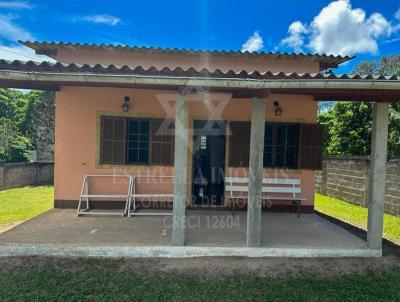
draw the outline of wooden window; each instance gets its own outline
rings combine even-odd
[[[173,165],[174,159],[174,120],[167,120],[155,119],[151,121],[151,164],[169,165]]]
[[[265,127],[264,150],[264,167],[289,168],[297,168],[297,156],[298,134],[298,124],[274,124],[266,123]]]
[[[229,165],[233,167],[248,167],[249,165],[250,140],[250,135],[251,123],[249,122],[230,122],[229,126],[231,135],[230,140],[229,161]]]
[[[150,141],[150,120],[134,119],[128,119],[127,148],[127,163],[133,164],[142,163],[148,163],[149,161]]]
[[[303,169],[320,170],[322,167],[322,151],[323,133],[323,129],[322,125],[318,124],[300,124],[299,133],[299,143],[298,166],[299,169]]]
[[[125,163],[126,137],[126,119],[118,117],[101,117],[101,136],[100,159],[101,163],[108,164],[121,164]]]
[[[174,157],[174,120],[123,118],[122,117],[101,116],[100,159],[100,164],[149,164],[172,165]]]

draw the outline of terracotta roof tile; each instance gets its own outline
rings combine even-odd
[[[267,80],[278,80],[282,79],[289,80],[315,80],[322,79],[345,80],[349,79],[356,80],[373,80],[400,81],[400,77],[394,76],[379,76],[351,74],[344,74],[336,75],[332,73],[302,73],[292,72],[288,73],[280,72],[262,72],[256,71],[248,72],[244,70],[239,72],[231,70],[224,72],[218,69],[214,71],[210,71],[205,69],[198,70],[192,67],[188,69],[184,69],[179,67],[173,69],[166,67],[159,69],[155,67],[145,68],[139,66],[134,68],[126,65],[121,66],[96,64],[95,65],[85,64],[82,65],[73,63],[69,64],[44,62],[24,61],[15,60],[15,61],[0,60],[0,70],[24,71],[33,72],[75,73],[107,74],[163,76],[184,77],[222,78],[252,79]]]
[[[336,67],[340,64],[355,58],[348,56],[304,53],[270,52],[254,52],[231,50],[227,51],[223,50],[216,50],[184,49],[170,48],[152,47],[106,44],[70,43],[72,42],[22,41],[18,41],[22,44],[35,50],[40,54],[45,54],[51,56],[59,49],[67,48],[72,49],[93,49],[116,50],[127,51],[139,53],[169,54],[176,55],[201,56],[224,57],[252,58],[281,59],[302,60],[320,62],[322,69]]]

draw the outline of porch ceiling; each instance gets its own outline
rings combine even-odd
[[[336,100],[388,102],[395,102],[400,101],[400,78],[395,76],[390,77],[366,75],[341,75],[318,73],[295,73],[249,72],[245,71],[237,72],[231,70],[226,72],[219,70],[211,71],[206,69],[198,70],[191,68],[185,70],[181,68],[172,69],[168,68],[158,69],[154,67],[146,69],[140,66],[133,68],[125,65],[120,67],[113,65],[83,65],[58,63],[54,64],[46,62],[39,63],[31,61],[25,62],[0,60],[0,87],[40,89],[57,90],[64,86],[121,87],[126,87],[144,89],[178,90],[183,87],[199,87],[207,91],[232,93],[233,97],[245,98],[262,95],[268,92],[274,94],[286,94],[309,95],[314,96],[316,100]]]

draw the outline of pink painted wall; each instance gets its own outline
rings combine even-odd
[[[156,54],[136,54],[128,51],[106,50],[82,50],[62,49],[58,51],[57,60],[64,63],[95,64],[100,63],[106,65],[112,64],[119,65],[128,65],[132,67],[140,66],[147,68],[154,66],[158,68],[170,67],[169,68],[181,67],[185,69],[192,67],[198,69],[207,68],[211,70],[220,69],[224,71],[230,70],[239,71],[245,70],[250,71],[258,71],[262,72],[266,71],[279,72],[319,72],[319,62],[310,62],[299,60],[275,60],[259,58],[242,58],[234,57],[230,58],[199,56]]]
[[[132,89],[98,88],[86,87],[65,87],[56,94],[56,125],[55,172],[55,200],[78,200],[82,183],[83,175],[91,173],[110,173],[140,175],[173,175],[173,167],[145,166],[103,167],[96,162],[96,154],[98,154],[98,118],[101,112],[114,113],[120,116],[131,116],[169,118],[174,116],[174,104],[175,94],[163,91]],[[242,99],[231,99],[229,94],[211,94],[209,99],[205,103],[201,94],[190,96],[189,119],[202,119],[210,117],[228,120],[250,120],[250,100]],[[268,99],[266,119],[270,121],[316,123],[317,103],[310,97],[304,96],[270,95]],[[302,188],[308,204],[312,205],[314,201],[314,172],[304,170],[265,170],[265,175],[277,177],[281,175],[302,179]],[[149,185],[143,184],[139,188],[142,192],[151,191],[155,193],[172,193],[172,187],[171,180],[160,183],[160,180],[152,179]],[[126,184],[121,181],[115,180],[110,186],[100,182],[94,183],[94,191],[108,193],[120,191]],[[124,115],[120,108],[122,100],[125,95],[131,96],[132,106],[129,113]],[[274,117],[272,102],[278,99],[284,111],[280,118]],[[246,170],[237,171],[229,168],[229,174],[246,173]]]

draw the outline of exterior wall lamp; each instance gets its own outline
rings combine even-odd
[[[129,100],[130,102],[130,98],[129,96],[125,96],[123,102],[123,104],[121,106],[123,112],[128,112],[130,107]]]
[[[279,102],[278,101],[274,101],[273,103],[275,116],[281,116],[281,113],[282,115],[283,110],[280,106]]]

